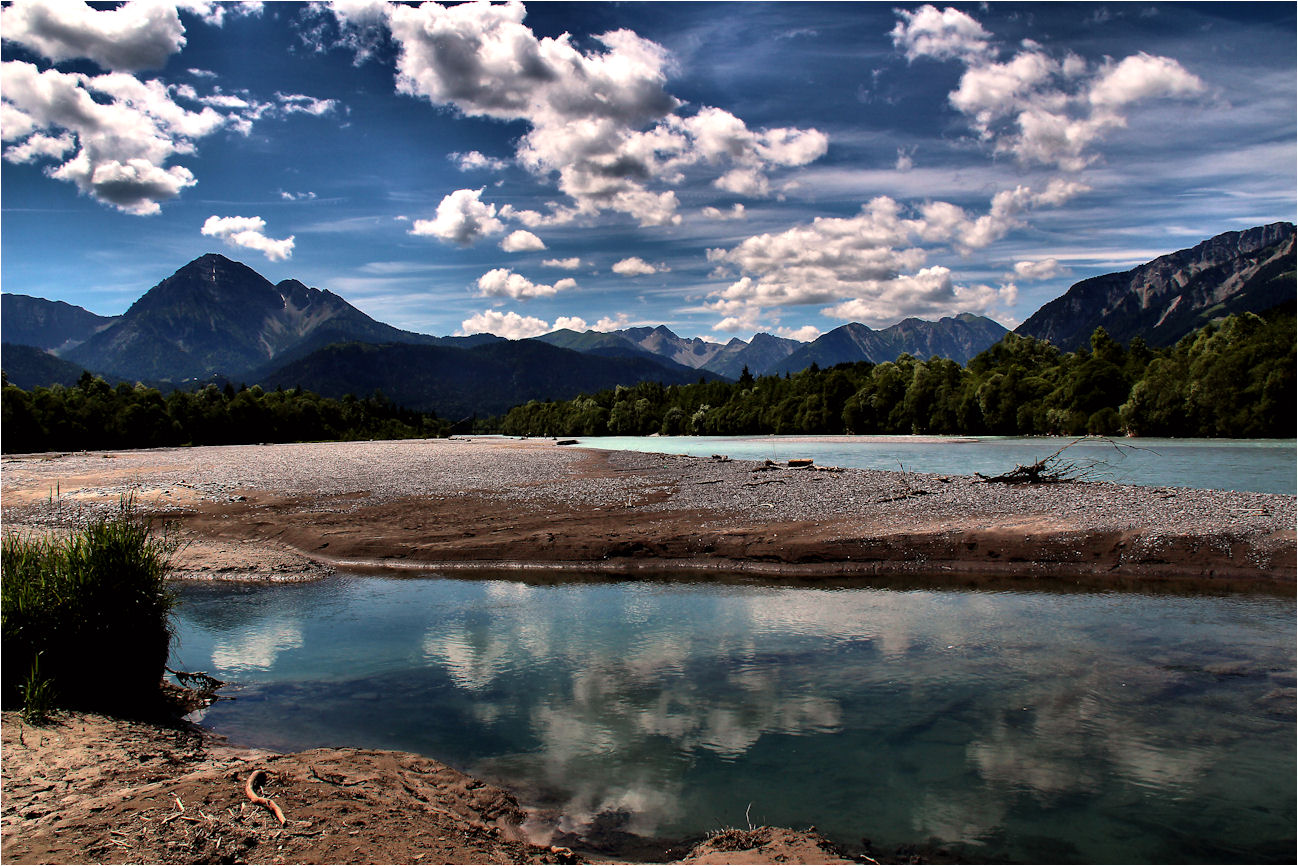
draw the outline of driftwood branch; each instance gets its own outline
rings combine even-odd
[[[202,693],[212,693],[227,683],[200,671],[190,672],[181,671],[166,667],[165,670],[173,674],[181,684],[187,688],[191,688]]]
[[[1016,484],[1070,483],[1081,481],[1094,481],[1102,477],[1107,466],[1101,460],[1074,461],[1061,457],[1063,453],[1076,444],[1086,441],[1099,441],[1111,445],[1121,456],[1125,456],[1123,449],[1142,450],[1157,453],[1151,450],[1128,444],[1120,444],[1106,437],[1080,437],[1066,444],[1040,460],[1028,465],[1016,465],[1014,469],[998,475],[990,476],[975,472],[981,481]]]

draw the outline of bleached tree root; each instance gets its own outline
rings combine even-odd
[[[266,770],[259,768],[251,773],[244,787],[244,793],[252,803],[265,807],[273,814],[281,825],[286,823],[285,817],[279,806],[272,800],[256,793],[255,788],[258,780],[263,776],[270,776]]]

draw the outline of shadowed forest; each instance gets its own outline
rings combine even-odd
[[[823,370],[813,366],[794,375],[754,377],[745,370],[739,381],[666,386],[650,382],[580,396],[568,401],[533,401],[477,424],[476,431],[526,436],[821,434],[1113,435],[1259,438],[1295,436],[1295,315],[1293,305],[1261,315],[1236,314],[1191,334],[1172,347],[1154,350],[1137,337],[1126,347],[1097,328],[1087,349],[1063,354],[1048,342],[1011,333],[964,366],[937,356],[926,361],[903,355],[893,362],[844,364]],[[5,382],[2,400],[3,452],[336,440],[417,438],[449,435],[451,424],[433,414],[405,410],[378,393],[366,398],[327,399],[307,391],[207,385],[195,391],[176,390],[168,395],[136,383],[115,386],[86,372],[75,387],[51,386],[25,391]]]
[[[902,354],[895,362],[842,364],[822,371],[814,366],[794,375],[753,377],[746,370],[740,381],[665,387],[652,383],[603,391],[564,402],[533,402],[511,409],[499,423],[499,432],[512,435],[637,435],[872,434],[1113,435],[1257,438],[1295,436],[1295,319],[1292,305],[1262,315],[1236,314],[1185,337],[1172,348],[1150,349],[1139,336],[1125,347],[1098,327],[1086,349],[1064,354],[1048,342],[1011,333],[963,366],[937,356],[926,361]]]
[[[262,388],[207,385],[193,392],[178,390],[164,396],[158,389],[120,382],[116,387],[86,372],[75,387],[54,386],[34,388],[30,393],[5,382],[2,395],[3,451],[9,453],[50,451],[342,440],[418,438],[446,436],[450,425],[433,415],[401,409],[378,393],[362,400],[349,395],[338,401],[298,389],[265,392]]]

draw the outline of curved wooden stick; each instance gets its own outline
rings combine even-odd
[[[244,788],[244,793],[254,804],[263,806],[272,812],[282,826],[286,822],[285,817],[279,806],[272,800],[257,794],[254,789],[258,779],[262,776],[270,776],[266,770],[259,768],[252,772],[247,781]]]

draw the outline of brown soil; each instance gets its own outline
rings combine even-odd
[[[403,863],[411,864],[578,863],[591,861],[566,847],[528,842],[521,827],[527,817],[511,794],[432,760],[401,752],[352,749],[319,749],[284,755],[234,748],[191,725],[118,719],[70,711],[42,728],[24,724],[17,712],[4,712],[2,726],[4,758],[3,857],[5,863]],[[747,836],[740,847],[724,833],[688,852],[687,863],[845,863],[826,840],[810,832],[768,831]],[[281,807],[285,823],[246,796],[245,785],[255,770],[266,770],[255,791]]]

